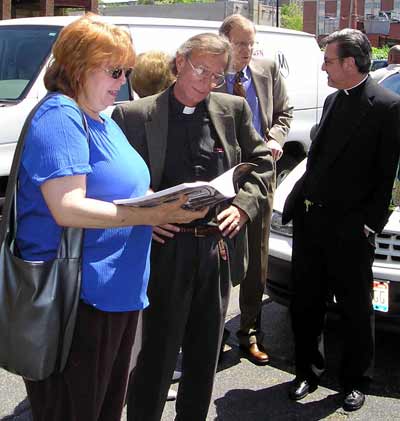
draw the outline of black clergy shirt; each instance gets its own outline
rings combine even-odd
[[[331,152],[336,149],[335,142],[349,132],[362,111],[359,106],[361,96],[366,82],[364,82],[354,88],[339,92],[330,111],[322,133],[319,133],[316,139],[317,143],[311,147],[307,165],[307,173],[303,188],[304,197],[316,203],[328,206],[330,198],[329,182],[323,178],[326,173],[326,161],[330,161]]]
[[[205,102],[203,101],[193,108],[186,107],[175,98],[172,89],[170,89],[167,146],[165,161],[164,170],[159,190],[171,187],[184,182],[205,181],[210,181],[225,171],[223,163],[225,155],[214,127],[209,117]],[[215,213],[215,210],[210,212],[203,221],[196,221],[195,225],[209,221]]]

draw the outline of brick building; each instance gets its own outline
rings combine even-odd
[[[311,33],[316,34],[319,39],[333,31],[347,27],[356,28],[365,31],[373,46],[381,46],[385,44],[393,45],[400,42],[400,0],[304,0],[303,17],[303,25],[304,31]]]
[[[0,0],[0,19],[6,19],[18,17],[37,16],[49,16],[62,14],[66,8],[76,8],[83,9],[87,11],[98,12],[98,0],[21,0]]]

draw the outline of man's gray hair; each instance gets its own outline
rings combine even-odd
[[[220,28],[219,29],[219,33],[229,39],[229,35],[231,31],[234,27],[245,28],[251,28],[255,31],[253,32],[256,33],[256,29],[254,23],[242,15],[236,13],[228,16],[225,19],[222,23]]]
[[[333,33],[324,38],[321,42],[322,46],[333,43],[337,43],[337,47],[338,57],[343,60],[344,58],[353,57],[356,65],[360,73],[368,73],[370,69],[372,50],[371,45],[366,35],[360,31],[355,29],[346,28]]]
[[[176,56],[181,55],[185,57],[190,57],[193,51],[194,51],[206,54],[212,54],[219,55],[226,54],[228,59],[226,64],[225,71],[229,67],[231,59],[232,53],[231,46],[228,40],[224,37],[217,34],[211,33],[203,33],[194,36],[189,39],[182,44],[177,50],[175,58],[172,62],[171,70],[175,75],[177,74],[176,63]]]

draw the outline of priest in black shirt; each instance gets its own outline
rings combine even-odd
[[[230,274],[233,256],[244,260],[246,223],[253,220],[268,204],[267,199],[273,188],[273,166],[271,154],[253,127],[251,113],[245,99],[210,91],[224,83],[224,77],[231,55],[230,45],[225,39],[215,34],[201,34],[191,38],[179,48],[174,61],[177,80],[172,87],[161,93],[116,108],[113,116],[132,144],[144,158],[150,168],[152,189],[156,191],[184,182],[209,181],[240,162],[251,162],[259,165],[245,179],[233,201],[211,209],[205,218],[188,225],[154,227],[151,260],[151,275],[148,292],[150,305],[143,313],[143,344],[132,379],[127,400],[129,421],[157,421],[161,418],[170,382],[180,348],[183,352],[182,368],[183,374],[179,387],[176,405],[176,420],[204,421],[207,416],[213,385],[230,288]]]
[[[320,124],[311,145],[305,174],[296,184],[286,201],[283,216],[283,222],[293,219],[292,281],[293,295],[290,309],[295,342],[296,376],[288,393],[293,400],[300,400],[316,389],[325,366],[322,335],[328,298],[334,295],[342,318],[343,356],[339,374],[343,392],[343,408],[349,411],[360,409],[365,401],[365,392],[372,374],[374,350],[374,331],[372,299],[372,265],[374,257],[374,236],[384,228],[388,217],[392,188],[398,160],[400,140],[400,97],[377,85],[368,75],[370,65],[371,47],[367,37],[358,30],[344,29],[328,36],[324,41],[326,46],[322,68],[328,74],[328,85],[340,89],[326,99]]]

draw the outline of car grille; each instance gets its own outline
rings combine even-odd
[[[400,235],[387,233],[383,233],[376,236],[376,241],[375,260],[381,261],[392,262],[400,262]]]

